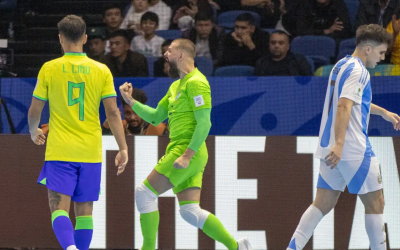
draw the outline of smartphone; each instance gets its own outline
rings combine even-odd
[[[13,51],[12,49],[0,48],[0,65],[13,65]]]

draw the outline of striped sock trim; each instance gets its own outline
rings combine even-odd
[[[53,225],[54,221],[57,217],[64,216],[65,216],[69,218],[69,214],[64,210],[57,210],[53,212],[52,217],[52,223]]]
[[[76,216],[76,221],[75,230],[79,230],[86,229],[93,230],[93,217],[91,216],[78,216],[77,218]]]

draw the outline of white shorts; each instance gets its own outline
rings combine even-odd
[[[338,165],[333,169],[327,166],[324,160],[321,159],[320,164],[320,172],[318,180],[317,187],[320,188],[335,190],[343,192],[347,184],[349,192],[353,194],[364,194],[382,189],[383,187],[380,166],[376,156],[364,156],[364,158],[360,160],[348,161],[339,161]]]

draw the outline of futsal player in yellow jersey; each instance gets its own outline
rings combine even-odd
[[[52,224],[55,235],[63,249],[72,250],[88,250],[91,242],[93,231],[93,221],[92,217],[93,201],[97,201],[99,197],[101,176],[102,148],[102,138],[99,117],[99,109],[100,101],[103,101],[108,121],[118,144],[119,150],[115,162],[118,167],[117,175],[123,172],[128,161],[127,148],[119,110],[116,104],[116,94],[111,73],[107,66],[90,59],[83,52],[83,44],[87,41],[86,25],[82,18],[74,15],[69,15],[62,19],[58,24],[60,43],[65,53],[63,57],[51,61],[44,64],[40,71],[28,115],[29,129],[33,141],[38,145],[44,145],[46,138],[38,127],[42,110],[46,101],[49,101],[50,117],[48,138],[44,165],[37,182],[47,186],[50,210],[52,214]],[[76,219],[76,225],[74,229],[69,218],[70,201],[74,201],[74,207]]]

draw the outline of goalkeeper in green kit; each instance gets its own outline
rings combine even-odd
[[[178,199],[182,218],[190,224],[200,229],[211,238],[223,244],[230,250],[252,250],[251,246],[248,240],[244,238],[237,241],[230,235],[219,220],[214,215],[199,206],[203,174],[208,158],[208,154],[205,142],[211,126],[210,118],[211,110],[211,92],[209,84],[205,76],[194,66],[195,46],[189,39],[177,39],[172,42],[164,56],[169,65],[169,77],[180,79],[172,83],[167,93],[161,100],[156,109],[142,104],[132,98],[133,89],[130,83],[123,84],[120,89],[123,98],[141,118],[155,126],[168,118],[170,133],[170,142],[166,150],[166,154],[161,159],[144,182],[137,186],[135,190],[135,197],[137,209],[140,213],[140,220],[142,232],[144,238],[142,250],[154,250],[156,246],[156,241],[159,222],[159,213],[156,200],[159,195],[172,188]]]

